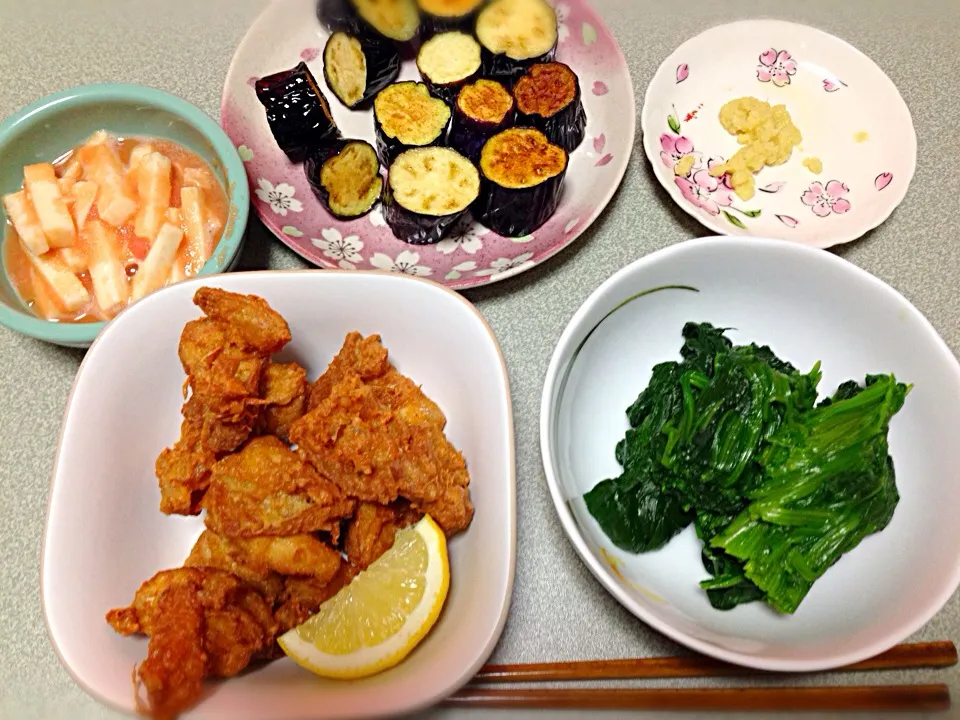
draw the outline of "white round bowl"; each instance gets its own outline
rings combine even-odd
[[[829,253],[784,241],[713,237],[689,241],[661,250],[622,269],[597,289],[577,312],[562,335],[547,372],[541,411],[541,445],[547,480],[563,527],[591,572],[619,602],[648,625],[697,651],[734,663],[767,670],[816,671],[853,663],[884,651],[922,627],[945,604],[960,583],[960,526],[952,515],[960,504],[960,364],[927,320],[899,293],[859,268]],[[655,363],[679,358],[682,326],[689,320],[733,328],[728,334],[735,343],[764,343],[803,371],[822,360],[821,395],[832,393],[840,382],[874,373],[894,373],[900,381],[915,384],[902,411],[892,420],[889,439],[901,500],[887,529],[868,537],[820,578],[795,614],[783,617],[760,602],[721,612],[712,608],[698,583],[707,576],[700,561],[700,544],[691,526],[658,551],[634,556],[615,547],[587,511],[581,496],[601,480],[621,474],[613,449],[628,427],[625,410],[646,386]],[[664,289],[639,298],[608,314],[632,295],[663,286],[686,286],[697,289]]]

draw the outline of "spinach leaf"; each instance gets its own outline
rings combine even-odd
[[[691,522],[691,516],[684,510],[677,496],[663,492],[658,485],[640,471],[630,470],[618,478],[601,482],[584,496],[587,508],[613,543],[619,548],[637,553],[659,549]]]
[[[764,483],[751,493],[751,501],[730,524],[710,541],[710,545],[742,561],[746,576],[764,592],[767,600],[778,612],[793,613],[818,578],[844,555],[855,547],[867,536],[886,528],[899,501],[892,458],[888,455],[887,434],[890,420],[902,406],[910,388],[891,376],[869,377],[865,388],[843,385],[835,396],[776,433],[759,457],[764,469]]]
[[[867,376],[864,386],[850,380],[818,405],[819,364],[804,374],[764,345],[733,346],[722,330],[706,323],[684,325],[680,362],[665,362],[654,367],[649,384],[627,411],[630,428],[616,447],[616,458],[625,470],[620,477],[603,481],[584,496],[587,508],[616,546],[638,553],[659,549],[692,521],[703,544],[702,559],[709,578],[700,583],[714,607],[722,610],[763,599],[780,612],[793,613],[818,577],[869,534],[887,527],[899,499],[886,439],[890,420],[902,406],[909,388],[890,376]]]

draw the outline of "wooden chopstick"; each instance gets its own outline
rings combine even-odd
[[[674,711],[890,711],[898,710],[941,711],[950,708],[949,690],[945,684],[923,685],[747,688],[667,689],[501,689],[466,687],[444,702],[447,706],[482,708],[519,709],[619,709]]]
[[[553,682],[575,680],[641,679],[756,675],[762,672],[701,656],[670,657],[505,665],[485,665],[471,682],[476,684]],[[941,668],[955,665],[958,661],[957,649],[953,642],[942,641],[899,645],[873,658],[837,669],[832,672],[921,668]]]

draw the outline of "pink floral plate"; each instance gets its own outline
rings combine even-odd
[[[679,206],[707,227],[721,234],[784,238],[823,248],[857,239],[886,220],[904,198],[916,168],[917,140],[910,113],[894,84],[874,62],[846,42],[814,28],[775,20],[750,20],[715,27],[685,42],[663,62],[648,88],[641,116],[644,149],[657,178]],[[755,175],[756,194],[744,201],[731,191],[727,177],[713,178],[709,169],[738,151],[737,139],[722,127],[717,116],[724,103],[745,96],[785,106],[803,139],[783,165],[765,168]]]
[[[358,220],[340,221],[329,214],[312,193],[300,165],[291,164],[275,142],[253,88],[254,79],[306,62],[327,96],[336,122],[345,136],[374,141],[372,111],[351,111],[340,103],[324,84],[322,50],[328,35],[315,16],[315,0],[274,0],[254,23],[236,51],[224,87],[220,123],[237,146],[251,185],[253,206],[265,225],[284,243],[310,262],[325,268],[390,270],[429,278],[454,288],[466,288],[494,282],[520,273],[553,256],[580,236],[605,208],[623,178],[634,142],[636,109],[629,69],[612,33],[585,0],[557,0],[554,4],[559,23],[558,60],[569,65],[579,77],[588,121],[586,140],[571,155],[563,198],[555,216],[530,236],[505,239],[466,217],[448,238],[433,246],[413,246],[394,238],[379,209]],[[399,79],[419,79],[414,59],[405,59]]]

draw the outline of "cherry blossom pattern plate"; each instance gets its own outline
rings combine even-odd
[[[648,87],[641,115],[644,148],[656,177],[681,208],[710,229],[723,234],[783,238],[822,248],[857,239],[886,220],[905,196],[916,167],[917,139],[910,112],[894,84],[873,61],[844,41],[816,29],[784,21],[752,20],[717,26],[685,42],[664,61]],[[740,200],[723,180],[711,177],[709,168],[734,154],[740,145],[719,123],[719,111],[727,101],[746,96],[785,106],[804,139],[784,165],[764,168],[755,176],[757,192],[749,201]],[[816,174],[804,164],[809,158],[821,161],[823,170]]]
[[[344,136],[374,141],[372,111],[349,111],[330,93],[323,80],[322,50],[328,35],[315,16],[315,0],[274,0],[253,24],[235,53],[224,88],[220,123],[238,148],[251,184],[253,205],[261,220],[281,241],[310,262],[325,268],[390,270],[420,276],[460,289],[490,283],[521,273],[556,254],[583,233],[605,208],[623,178],[633,145],[636,109],[629,69],[612,33],[585,0],[555,0],[559,25],[558,61],[568,64],[579,77],[588,120],[587,138],[571,155],[562,199],[555,216],[530,236],[509,239],[497,235],[466,217],[444,241],[432,246],[413,246],[396,239],[385,223],[379,207],[366,216],[349,222],[333,218],[313,195],[300,165],[291,164],[273,139],[253,86],[256,79],[306,61],[328,99],[335,119]],[[399,80],[419,79],[412,50],[406,53]]]

